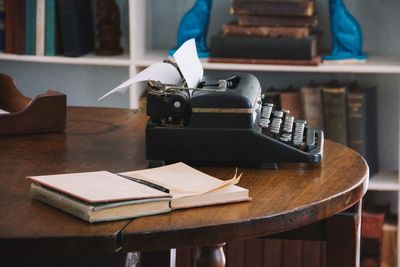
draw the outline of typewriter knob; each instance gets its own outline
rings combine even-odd
[[[188,105],[189,98],[187,94],[183,93],[181,94],[179,94],[171,95],[168,99],[167,105],[169,110],[175,113],[181,113],[185,111]]]

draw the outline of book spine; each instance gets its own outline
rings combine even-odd
[[[64,51],[64,56],[77,57],[94,50],[93,28],[91,10],[91,2],[86,0],[59,0],[58,5],[60,18],[61,32]]]
[[[0,0],[0,51],[4,51],[5,45],[5,0]]]
[[[317,38],[314,36],[299,39],[293,38],[279,38],[259,37],[237,36],[225,36],[218,34],[211,37],[211,57],[222,58],[237,58],[260,59],[272,59],[295,60],[311,60],[317,55]]]
[[[346,92],[346,87],[340,88],[323,88],[322,91],[324,116],[325,128],[326,137],[331,140],[342,144],[347,146],[347,115]]]
[[[295,120],[298,119],[303,119],[302,109],[301,104],[300,93],[299,91],[289,92],[285,92],[285,91],[280,94],[280,100],[281,108],[290,111],[290,115],[294,116]]]
[[[44,55],[45,43],[45,4],[46,4],[45,0],[37,0],[36,13],[36,46],[35,44],[36,51],[36,55]]]
[[[35,55],[36,51],[36,4],[37,6],[36,0],[27,0],[26,3],[25,24],[25,54],[30,55]]]
[[[398,230],[396,221],[388,221],[390,222],[385,222],[383,228],[383,234],[381,248],[381,253],[380,266],[383,267],[390,267],[397,266],[397,232]]]
[[[56,53],[56,38],[55,34],[56,30],[56,4],[55,0],[46,0],[45,7],[45,49],[44,54],[47,56],[54,56]]]
[[[361,226],[361,262],[362,266],[378,266],[380,261],[380,250],[383,234],[383,228],[385,220],[386,210],[387,212],[387,206],[375,205],[369,205],[362,211]]]
[[[262,16],[240,15],[238,17],[238,24],[244,26],[268,26],[297,27],[316,27],[318,23],[317,15],[316,17],[315,13],[313,16],[284,16],[286,17],[278,16]]]
[[[323,112],[321,94],[321,86],[303,86],[300,90],[302,107],[304,118],[307,121],[307,125],[312,128],[316,128],[323,129]]]
[[[377,111],[376,98],[376,88],[371,88],[371,89],[359,91],[349,91],[347,97],[348,125],[348,143],[349,147],[355,150],[363,156],[369,165],[370,170],[370,174],[376,173],[378,169],[377,146],[377,120],[376,115]]]
[[[16,54],[25,54],[25,9],[26,11],[25,4],[25,0],[15,0],[15,22],[14,45],[14,49]]]
[[[280,27],[258,26],[243,26],[232,24],[224,24],[222,28],[223,35],[231,35],[252,36],[256,36],[271,37],[278,38],[276,37],[297,38],[303,38],[309,36],[309,31],[308,27]]]
[[[5,5],[5,52],[8,53],[14,53],[14,44],[15,24],[15,3],[17,3],[13,0],[6,0]]]
[[[91,222],[90,217],[90,207],[79,202],[73,200],[63,195],[55,193],[51,191],[43,189],[42,187],[34,184],[31,184],[30,194],[32,198],[38,200],[47,204],[51,206],[59,209],[65,212],[80,218],[86,221]]]
[[[287,16],[309,16],[313,15],[314,11],[314,4],[312,1],[308,2],[260,2],[252,1],[254,2],[234,0],[232,4],[231,13],[235,15],[264,15]]]

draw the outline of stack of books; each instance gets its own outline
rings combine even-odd
[[[75,57],[94,51],[94,28],[92,14],[93,13],[91,0],[0,0],[0,50],[9,53],[25,55],[53,56],[57,54]]]
[[[276,108],[281,109],[289,110],[296,118],[306,120],[309,127],[323,129],[326,138],[350,147],[361,154],[366,160],[369,166],[371,175],[377,173],[379,168],[378,163],[377,108],[377,88],[373,86],[364,87],[355,82],[349,83],[344,83],[337,81],[333,81],[325,83],[319,84],[313,82],[305,85],[300,88],[291,88],[285,89],[269,88],[266,92],[266,96],[269,102],[273,103]]]
[[[210,62],[243,63],[278,64],[305,65],[317,65],[320,61],[318,54],[317,36],[312,34],[313,30],[317,25],[317,18],[315,10],[315,5],[314,0],[233,0],[231,8],[231,13],[239,18],[234,21],[223,25],[221,33],[212,36],[211,43],[211,53]]]

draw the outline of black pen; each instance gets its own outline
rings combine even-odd
[[[137,178],[124,175],[120,174],[116,174],[119,176],[136,182],[150,187],[157,190],[167,193],[169,193],[169,189],[168,189],[164,187],[153,183],[148,181]]]

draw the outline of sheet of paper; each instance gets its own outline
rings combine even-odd
[[[239,182],[241,175],[237,176],[237,172],[232,179],[224,181],[211,176],[195,169],[181,162],[178,163],[172,164],[161,167],[142,170],[123,173],[125,175],[145,180],[162,186],[169,189],[174,199],[189,196],[204,194],[221,188],[227,186],[235,184]]]
[[[152,80],[159,81],[163,83],[170,84],[177,84],[181,81],[181,76],[176,68],[170,64],[161,62],[162,63],[156,63],[151,65],[128,80],[118,86],[97,100],[100,100],[116,92],[121,93],[125,93],[128,89],[128,87],[134,83],[143,81]]]
[[[199,59],[198,56],[195,43],[195,39],[190,39],[183,44],[173,55],[173,57],[178,65],[179,68],[189,88],[196,88],[199,83],[203,77],[204,71],[202,64]]]

